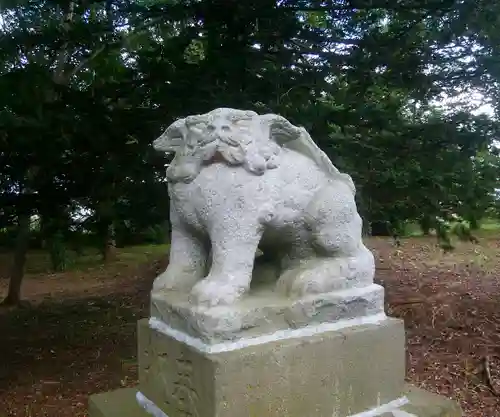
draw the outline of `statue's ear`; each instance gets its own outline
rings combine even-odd
[[[288,143],[297,139],[301,136],[301,130],[299,127],[295,126],[283,117],[275,114],[268,114],[261,116],[263,120],[269,127],[269,137],[271,141],[273,141],[279,145],[282,146]]]
[[[153,145],[154,149],[158,151],[165,152],[176,152],[184,146],[187,132],[186,124],[185,123],[185,119],[180,119],[175,122],[169,126],[161,136],[154,140]]]

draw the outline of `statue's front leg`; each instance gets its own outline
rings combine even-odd
[[[169,264],[166,270],[156,278],[153,284],[153,292],[164,290],[183,289],[190,289],[201,279],[205,276],[208,255],[206,245],[204,241],[190,231],[180,222],[176,213],[172,210],[171,215],[172,230],[170,254]]]
[[[207,277],[195,285],[192,290],[192,302],[208,306],[213,306],[221,304],[232,304],[249,290],[256,251],[262,235],[260,225],[256,222],[251,225],[227,224],[211,235],[212,251],[212,263],[210,271]]]

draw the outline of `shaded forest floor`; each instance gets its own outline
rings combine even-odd
[[[116,262],[103,266],[91,259],[63,274],[50,274],[40,255],[33,255],[24,288],[25,297],[32,303],[30,308],[0,311],[0,416],[43,417],[86,417],[87,398],[91,394],[135,384],[137,375],[136,362],[136,321],[147,315],[148,292],[155,275],[166,266],[165,246],[121,249]],[[500,240],[493,235],[481,239],[480,245],[460,244],[454,253],[444,254],[436,248],[434,240],[425,238],[404,239],[402,247],[396,249],[388,239],[369,239],[368,244],[379,260],[377,279],[387,290],[387,312],[405,320],[408,340],[408,380],[418,386],[460,400],[467,417],[500,417],[500,378]],[[0,267],[0,294],[5,290],[7,282]],[[6,265],[5,259],[0,259],[0,265]],[[488,377],[485,364],[491,371]]]

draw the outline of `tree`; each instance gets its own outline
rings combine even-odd
[[[168,211],[163,172],[165,159],[153,151],[149,143],[174,119],[224,105],[278,113],[307,128],[338,167],[352,174],[357,184],[360,211],[374,232],[396,232],[406,220],[428,220],[449,206],[472,223],[489,209],[496,179],[491,144],[498,131],[495,121],[471,115],[471,106],[461,105],[452,112],[437,111],[431,101],[444,92],[452,95],[472,86],[497,99],[498,72],[494,55],[498,48],[498,37],[488,16],[495,7],[484,2],[417,0],[408,1],[364,0],[349,1],[253,0],[248,2],[212,1],[126,1],[28,0],[3,2],[0,48],[0,109],[0,191],[3,221],[19,224],[19,236],[25,236],[21,227],[23,215],[40,214],[55,269],[63,267],[73,211],[84,206],[91,214],[85,225],[96,235],[104,258],[112,255],[112,242],[162,223]],[[17,256],[18,264],[26,257]]]
[[[107,178],[113,184],[109,158],[94,158],[97,152],[87,149],[77,154],[88,142],[83,134],[103,138],[102,125],[106,126],[104,134],[118,130],[127,114],[116,115],[109,110],[120,107],[115,104],[117,83],[113,79],[120,71],[127,76],[132,71],[124,68],[124,59],[119,57],[119,48],[130,36],[125,36],[116,30],[120,25],[114,21],[114,12],[121,2],[109,6],[109,1],[84,5],[74,1],[62,2],[42,1],[12,4],[9,10],[4,9],[3,32],[8,35],[1,39],[2,63],[2,109],[0,120],[5,133],[2,138],[5,147],[0,156],[3,167],[2,195],[4,206],[11,207],[20,227],[19,236],[27,241],[16,246],[26,251],[28,235],[21,219],[35,213],[42,215],[53,256],[62,255],[62,236],[67,225],[67,217],[74,201],[88,196],[90,188],[95,187],[101,178],[97,173],[107,161]],[[13,281],[20,282],[26,256],[16,251],[16,271],[12,276]],[[122,130],[119,143],[115,142],[115,148],[130,155],[130,146],[124,146],[131,137]],[[120,173],[123,179],[129,176],[124,168],[134,171],[137,165],[135,153],[131,164],[123,160]],[[81,178],[82,166],[88,166],[91,177]],[[103,189],[114,190],[108,183],[100,183]],[[63,266],[63,258],[54,263],[56,267]],[[90,64],[98,58],[102,59],[94,68]],[[82,126],[96,126],[92,132]],[[93,162],[97,160],[103,164],[97,168]],[[14,296],[9,296],[8,301],[15,304]],[[118,14],[116,19],[122,20],[124,15]],[[111,199],[115,194],[111,193],[107,198]],[[125,77],[126,83],[132,79]]]

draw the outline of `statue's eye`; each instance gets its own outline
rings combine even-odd
[[[230,127],[226,125],[223,125],[221,128],[222,131],[226,132],[230,131]]]

